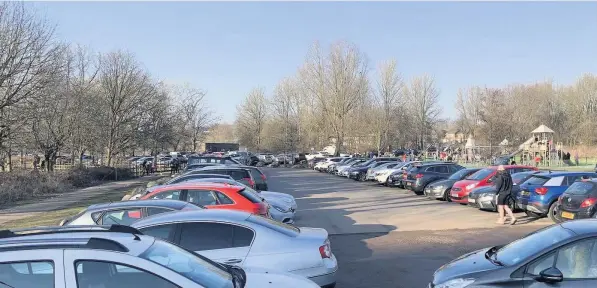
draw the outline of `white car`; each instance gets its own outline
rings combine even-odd
[[[376,180],[375,177],[378,171],[379,172],[383,170],[393,168],[401,163],[402,162],[387,162],[389,163],[385,163],[373,168],[368,169],[367,171],[366,178],[364,179],[373,181]]]
[[[254,288],[273,287],[314,288],[319,286],[306,278],[293,274],[261,269],[243,269],[235,266],[219,264],[195,253],[190,252],[168,242],[149,236],[143,235],[137,230],[127,226],[114,225],[110,226],[86,226],[42,227],[11,231],[5,230],[0,233],[0,287],[71,288],[150,288]]]
[[[197,252],[208,258],[221,263],[237,265],[241,267],[258,267],[274,271],[289,272],[308,278],[319,285],[325,287],[332,287],[336,284],[337,261],[331,250],[327,230],[318,228],[296,227],[270,219],[240,211],[228,210],[211,210],[207,209],[198,211],[185,211],[159,214],[139,220],[130,225],[140,230],[145,234],[166,239],[186,249]]]
[[[373,176],[375,181],[376,181],[380,184],[386,184],[388,179],[391,174],[402,169],[400,168],[405,165],[403,164],[405,163],[401,162],[396,165],[394,165],[391,167],[387,167],[384,169],[377,170]]]
[[[321,172],[326,171],[327,171],[327,169],[331,164],[335,164],[338,163],[343,160],[347,158],[345,157],[332,157],[330,158],[326,158],[326,160],[321,162],[318,162],[314,167],[314,169]]]

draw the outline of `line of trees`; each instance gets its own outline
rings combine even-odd
[[[52,170],[58,153],[68,153],[81,160],[86,153],[100,156],[109,167],[126,155],[149,152],[154,155],[158,152],[170,149],[177,151],[197,150],[196,146],[206,130],[215,120],[205,102],[205,91],[186,85],[166,85],[153,77],[132,53],[120,50],[107,53],[95,53],[86,47],[64,43],[55,39],[54,27],[30,10],[21,2],[3,2],[0,6],[0,162],[2,169],[10,169],[14,152],[43,154],[48,170]]]
[[[424,75],[404,80],[394,59],[380,63],[375,69],[370,69],[366,56],[353,44],[338,41],[325,50],[316,43],[295,75],[283,79],[274,89],[272,95],[267,96],[263,87],[254,88],[237,108],[236,134],[242,144],[255,151],[309,151],[335,143],[336,153],[373,151],[384,152],[392,147],[421,148],[440,142],[448,131],[464,133],[466,139],[471,134],[479,145],[497,145],[505,139],[513,145],[519,145],[530,137],[530,132],[543,123],[555,131],[555,141],[562,142],[566,147],[593,146],[597,143],[597,76],[590,74],[583,75],[571,86],[556,85],[552,80],[530,84],[515,84],[499,88],[476,86],[459,90],[455,103],[439,103],[439,91],[432,76]],[[440,115],[444,107],[457,110],[455,119],[442,119]]]
[[[374,151],[387,152],[390,147],[421,147],[437,139],[440,133],[438,129],[445,120],[440,118],[442,107],[438,100],[439,92],[432,77],[428,75],[421,75],[405,81],[399,71],[396,61],[391,59],[379,64],[372,76],[367,58],[355,45],[345,42],[336,42],[326,50],[316,43],[306,57],[305,61],[294,75],[284,79],[276,86],[271,96],[267,96],[263,87],[254,88],[237,108],[236,134],[241,144],[254,151],[309,151],[313,148],[320,149],[332,143],[336,146],[336,153]]]

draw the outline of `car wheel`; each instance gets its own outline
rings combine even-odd
[[[446,189],[444,192],[443,197],[442,201],[443,199],[443,201],[452,202],[451,197],[450,199],[449,191],[452,189]]]
[[[358,179],[359,181],[364,182],[366,179],[366,175],[364,174],[359,174]]]
[[[542,218],[543,216],[544,215],[540,214],[530,211],[525,211],[525,214],[530,217],[533,218]]]
[[[553,221],[555,223],[561,223],[562,221],[558,215],[558,204],[559,203],[555,202],[551,204],[549,209],[548,211],[548,215],[549,219]]]

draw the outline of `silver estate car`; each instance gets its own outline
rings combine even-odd
[[[69,225],[109,225],[113,224],[128,225],[142,218],[161,213],[168,212],[186,210],[195,210],[206,209],[200,205],[183,201],[162,199],[164,200],[147,200],[127,201],[104,203],[92,205],[73,216],[64,220],[59,224],[60,226]]]
[[[318,286],[309,280],[294,274],[245,270],[235,266],[219,264],[199,255],[162,240],[143,235],[137,230],[127,226],[114,225],[110,226],[82,226],[40,227],[23,230],[0,230],[0,287],[27,288],[170,288],[253,288],[274,287],[313,288]]]
[[[160,214],[137,221],[131,225],[145,234],[165,239],[188,250],[194,251],[217,262],[236,265],[246,268],[262,268],[274,271],[290,272],[310,279],[319,285],[327,288],[335,286],[338,263],[331,249],[327,231],[319,228],[296,227],[245,212],[229,210],[211,210],[207,209],[199,211],[186,211]]]

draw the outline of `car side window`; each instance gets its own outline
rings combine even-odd
[[[151,273],[131,266],[115,263],[100,261],[85,260],[75,261],[77,286],[79,288],[98,287],[121,288],[144,288],[149,287],[172,288],[178,288],[180,287],[162,278]]]
[[[556,253],[554,252],[528,265],[526,273],[535,276],[539,276],[540,272],[548,268],[553,267]]]
[[[54,288],[54,264],[50,261],[29,261],[27,262],[0,263],[0,281],[8,286],[6,287],[19,287]]]
[[[217,196],[219,200],[220,204],[225,205],[234,204],[234,201],[233,201],[228,197],[222,193],[218,191],[213,191]]]
[[[170,237],[174,231],[176,224],[165,224],[163,225],[153,226],[140,229],[139,230],[144,233],[143,234],[147,235],[166,240],[169,240]]]
[[[459,171],[463,169],[464,167],[456,165],[453,165],[449,166],[451,173],[454,173]]]
[[[193,203],[198,204],[203,206],[214,205],[218,205],[217,199],[216,199],[214,193],[213,195],[212,191],[206,190],[188,190],[187,195],[187,201]]]
[[[237,226],[233,226],[233,247],[246,247],[251,246],[252,241],[254,236],[254,232],[250,229],[243,227]]]
[[[156,207],[147,207],[147,215],[150,216],[163,213],[174,211],[174,210],[166,208]]]
[[[114,224],[123,225],[129,225],[138,220],[142,218],[141,209],[139,208],[130,209],[114,210],[108,211],[102,215],[101,220],[102,225],[110,225]]]
[[[593,278],[597,279],[597,250],[595,238],[582,240],[559,249],[555,267],[561,271],[565,279],[586,279]]]
[[[220,249],[225,249],[233,247],[233,225],[220,223],[210,223],[197,222],[193,223],[183,223],[180,238],[180,246],[192,251],[200,251]]]
[[[168,191],[164,191],[156,194],[149,199],[165,199],[180,200],[180,198],[181,190],[170,190]]]
[[[436,168],[436,172],[439,173],[447,174],[448,172],[448,167],[444,165],[440,165],[442,166],[437,166]]]

